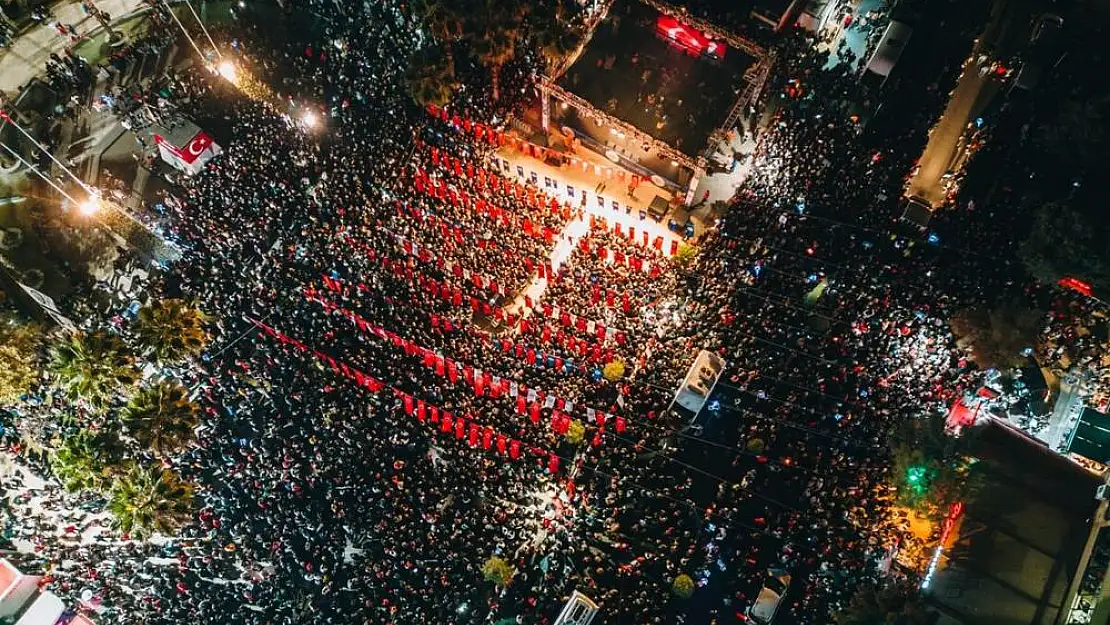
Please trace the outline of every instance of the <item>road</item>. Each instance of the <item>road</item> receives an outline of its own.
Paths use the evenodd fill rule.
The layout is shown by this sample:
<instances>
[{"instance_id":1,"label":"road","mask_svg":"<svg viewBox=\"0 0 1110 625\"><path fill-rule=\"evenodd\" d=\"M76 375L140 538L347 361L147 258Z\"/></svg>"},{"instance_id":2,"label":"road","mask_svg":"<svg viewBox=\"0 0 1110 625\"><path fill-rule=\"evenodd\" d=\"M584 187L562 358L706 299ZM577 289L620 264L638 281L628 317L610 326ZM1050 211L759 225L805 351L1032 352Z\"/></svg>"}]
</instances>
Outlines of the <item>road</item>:
<instances>
[{"instance_id":1,"label":"road","mask_svg":"<svg viewBox=\"0 0 1110 625\"><path fill-rule=\"evenodd\" d=\"M1006 58L1027 41L1031 18L1036 4L1035 0L995 0L989 22L967 61L943 115L931 131L927 145L919 162L919 168L910 183L908 193L925 199L938 209L946 200L945 175L962 156L964 131L973 120L980 115L1000 89L1001 85L991 74L983 75L975 60L982 51L992 51L992 58Z\"/></svg>"},{"instance_id":2,"label":"road","mask_svg":"<svg viewBox=\"0 0 1110 625\"><path fill-rule=\"evenodd\" d=\"M35 24L18 34L12 44L0 51L0 91L12 95L36 76L44 72L46 63L51 53L60 53L72 43L70 39L62 36L49 24ZM67 0L52 5L55 20L74 26L79 35L83 36L100 28L98 21L85 14L78 1ZM109 14L114 22L144 6L142 0L95 0L96 6Z\"/></svg>"}]
</instances>

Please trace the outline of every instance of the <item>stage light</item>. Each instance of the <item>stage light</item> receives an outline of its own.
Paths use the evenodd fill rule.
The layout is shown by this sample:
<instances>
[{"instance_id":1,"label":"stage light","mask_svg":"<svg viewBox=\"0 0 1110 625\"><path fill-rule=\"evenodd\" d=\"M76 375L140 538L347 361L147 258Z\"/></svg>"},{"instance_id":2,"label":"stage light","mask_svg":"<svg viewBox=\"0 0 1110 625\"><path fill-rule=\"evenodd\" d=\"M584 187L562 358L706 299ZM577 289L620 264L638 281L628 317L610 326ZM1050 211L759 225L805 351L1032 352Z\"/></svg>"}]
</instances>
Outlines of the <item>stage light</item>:
<instances>
[{"instance_id":1,"label":"stage light","mask_svg":"<svg viewBox=\"0 0 1110 625\"><path fill-rule=\"evenodd\" d=\"M77 209L80 214L87 217L96 214L100 209L100 199L95 196L91 196L78 205Z\"/></svg>"},{"instance_id":2,"label":"stage light","mask_svg":"<svg viewBox=\"0 0 1110 625\"><path fill-rule=\"evenodd\" d=\"M218 73L227 80L231 82L235 82L237 75L236 68L232 62L224 60L217 67Z\"/></svg>"},{"instance_id":3,"label":"stage light","mask_svg":"<svg viewBox=\"0 0 1110 625\"><path fill-rule=\"evenodd\" d=\"M315 128L319 122L317 115L311 111L306 111L301 115L301 120L304 125L309 128Z\"/></svg>"}]
</instances>

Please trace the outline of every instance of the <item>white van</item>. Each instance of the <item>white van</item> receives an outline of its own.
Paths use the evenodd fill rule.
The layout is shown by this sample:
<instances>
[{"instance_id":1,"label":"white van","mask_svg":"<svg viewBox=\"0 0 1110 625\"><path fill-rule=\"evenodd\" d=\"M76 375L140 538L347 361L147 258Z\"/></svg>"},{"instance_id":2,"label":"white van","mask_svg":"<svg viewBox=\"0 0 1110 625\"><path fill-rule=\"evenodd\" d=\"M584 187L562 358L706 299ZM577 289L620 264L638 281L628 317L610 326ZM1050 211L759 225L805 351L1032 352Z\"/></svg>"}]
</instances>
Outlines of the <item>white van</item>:
<instances>
[{"instance_id":1,"label":"white van","mask_svg":"<svg viewBox=\"0 0 1110 625\"><path fill-rule=\"evenodd\" d=\"M768 569L766 578L754 604L748 608L747 615L752 622L762 625L770 625L778 612L790 586L792 577L785 569Z\"/></svg>"}]
</instances>

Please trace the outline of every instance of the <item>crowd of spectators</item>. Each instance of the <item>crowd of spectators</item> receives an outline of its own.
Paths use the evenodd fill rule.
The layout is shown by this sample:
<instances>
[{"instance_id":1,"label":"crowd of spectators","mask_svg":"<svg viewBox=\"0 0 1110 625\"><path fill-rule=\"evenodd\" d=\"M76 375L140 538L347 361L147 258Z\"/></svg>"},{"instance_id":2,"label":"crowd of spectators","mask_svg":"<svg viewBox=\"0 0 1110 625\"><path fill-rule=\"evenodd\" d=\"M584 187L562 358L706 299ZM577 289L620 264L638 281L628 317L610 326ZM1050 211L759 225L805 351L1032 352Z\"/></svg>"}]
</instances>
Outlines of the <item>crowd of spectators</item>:
<instances>
[{"instance_id":1,"label":"crowd of spectators","mask_svg":"<svg viewBox=\"0 0 1110 625\"><path fill-rule=\"evenodd\" d=\"M235 51L273 81L283 106L204 84L220 79L203 73L183 82L196 118L225 120L225 152L174 193L164 225L186 256L170 268L158 294L191 298L214 317L217 339L203 359L195 391L207 412L197 447L168 462L198 485L199 517L166 542L45 541L21 563L50 571L50 588L98 611L98 621L158 623L204 618L226 623L475 623L510 617L521 623L551 623L574 588L601 603L604 623L740 622L771 567L788 569L795 579L785 608L797 622L829 622L860 584L875 581L893 543L910 539L890 485L889 434L902 420L939 413L976 378L946 331L954 293L978 292L994 275L965 271L897 224L893 196L912 156L861 144L859 124L844 110L856 87L853 76L807 46L784 46L769 93L776 112L760 138L751 173L720 223L699 238L697 258L688 266L674 259L667 243L630 236L602 216L553 201L500 167L490 141L475 139L454 117L433 115L410 104L404 72L420 23L391 2L354 6L320 0L303 5L320 20L287 43L274 42L257 26L239 36ZM677 386L701 349L714 351L728 362L719 390L694 429L669 408ZM497 104L470 89L454 115L494 125ZM483 579L482 566L493 555L516 569L512 583L502 589ZM694 602L674 598L670 584L685 573L698 585ZM287 114L291 109L321 111L322 124L312 128Z\"/></svg>"}]
</instances>

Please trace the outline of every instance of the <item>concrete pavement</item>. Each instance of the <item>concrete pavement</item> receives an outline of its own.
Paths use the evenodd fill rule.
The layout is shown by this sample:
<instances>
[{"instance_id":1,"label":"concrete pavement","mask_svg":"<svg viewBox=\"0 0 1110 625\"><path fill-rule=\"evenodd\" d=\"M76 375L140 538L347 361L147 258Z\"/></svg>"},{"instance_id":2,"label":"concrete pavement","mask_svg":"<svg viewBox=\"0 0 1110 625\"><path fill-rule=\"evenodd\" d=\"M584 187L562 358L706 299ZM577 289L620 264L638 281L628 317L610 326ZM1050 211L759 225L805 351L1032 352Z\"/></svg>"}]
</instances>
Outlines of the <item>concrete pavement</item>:
<instances>
[{"instance_id":1,"label":"concrete pavement","mask_svg":"<svg viewBox=\"0 0 1110 625\"><path fill-rule=\"evenodd\" d=\"M997 92L999 85L992 77L983 75L978 64L972 58L964 64L964 70L941 118L931 131L927 145L919 162L919 167L909 186L909 194L923 198L936 209L945 204L948 192L945 176L957 160L962 150L964 133L970 123Z\"/></svg>"},{"instance_id":2,"label":"concrete pavement","mask_svg":"<svg viewBox=\"0 0 1110 625\"><path fill-rule=\"evenodd\" d=\"M60 35L51 24L35 24L16 35L12 44L0 51L0 91L11 95L44 71L47 60L52 53L61 54L63 50L74 43L70 37ZM85 13L78 1L66 0L52 5L55 20L75 28L79 36L84 37L100 28L99 22ZM109 14L114 22L144 6L143 0L94 0L97 7Z\"/></svg>"},{"instance_id":3,"label":"concrete pavement","mask_svg":"<svg viewBox=\"0 0 1110 625\"><path fill-rule=\"evenodd\" d=\"M980 115L1000 89L1001 83L991 74L980 71L979 55L990 53L987 64L996 58L1006 58L1026 44L1035 0L995 0L988 23L973 49L941 118L930 132L928 143L907 189L908 194L921 197L937 208L945 204L949 188L947 175L964 157L965 132L971 122Z\"/></svg>"}]
</instances>

